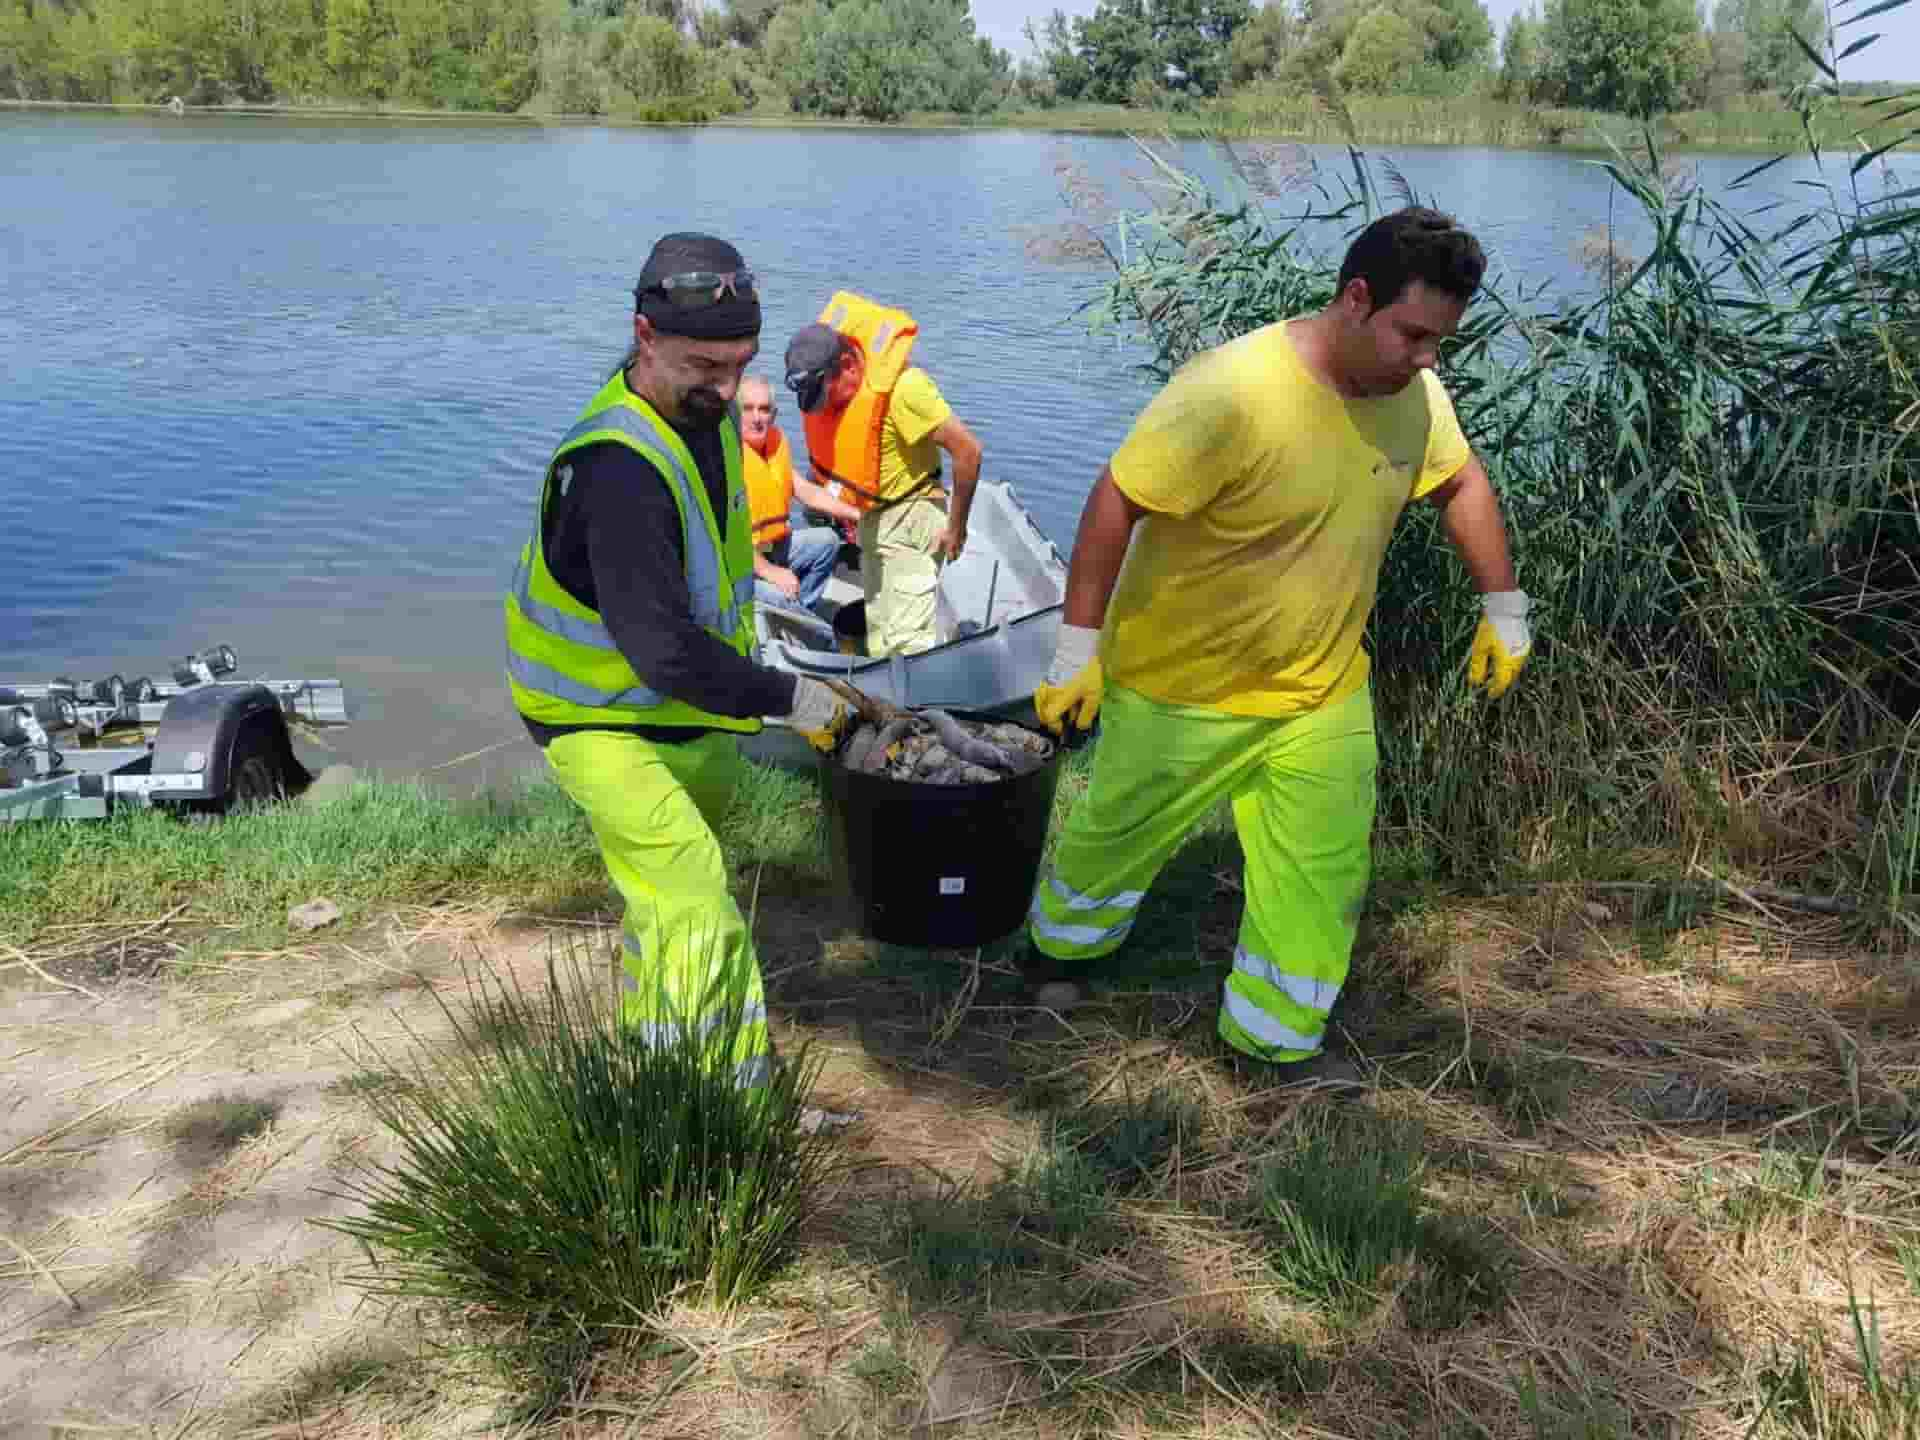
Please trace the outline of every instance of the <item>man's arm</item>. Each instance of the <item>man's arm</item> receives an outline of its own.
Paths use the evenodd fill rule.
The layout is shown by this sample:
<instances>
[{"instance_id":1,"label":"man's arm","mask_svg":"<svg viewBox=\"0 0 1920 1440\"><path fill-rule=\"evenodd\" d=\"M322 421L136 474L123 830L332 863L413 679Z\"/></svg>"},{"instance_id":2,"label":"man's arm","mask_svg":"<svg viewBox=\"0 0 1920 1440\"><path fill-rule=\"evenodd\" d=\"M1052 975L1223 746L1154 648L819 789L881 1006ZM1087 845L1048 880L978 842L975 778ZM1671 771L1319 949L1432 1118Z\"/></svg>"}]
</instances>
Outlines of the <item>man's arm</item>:
<instances>
[{"instance_id":1,"label":"man's arm","mask_svg":"<svg viewBox=\"0 0 1920 1440\"><path fill-rule=\"evenodd\" d=\"M1465 465L1427 497L1440 509L1443 530L1466 567L1478 593L1492 594L1517 590L1518 584L1501 510L1487 474L1478 459L1470 456Z\"/></svg>"},{"instance_id":2,"label":"man's arm","mask_svg":"<svg viewBox=\"0 0 1920 1440\"><path fill-rule=\"evenodd\" d=\"M801 475L795 471L793 485L795 494L809 510L858 525L862 513L855 507L831 494L826 488Z\"/></svg>"},{"instance_id":3,"label":"man's arm","mask_svg":"<svg viewBox=\"0 0 1920 1440\"><path fill-rule=\"evenodd\" d=\"M757 547L754 556L754 573L756 578L771 585L791 600L799 594L799 578L789 569L782 567L771 561L764 547Z\"/></svg>"},{"instance_id":4,"label":"man's arm","mask_svg":"<svg viewBox=\"0 0 1920 1440\"><path fill-rule=\"evenodd\" d=\"M933 553L936 558L957 559L964 547L968 520L981 468L982 448L976 436L958 417L951 415L930 432L931 437L952 459L953 483L945 531L935 542Z\"/></svg>"},{"instance_id":5,"label":"man's arm","mask_svg":"<svg viewBox=\"0 0 1920 1440\"><path fill-rule=\"evenodd\" d=\"M596 607L619 650L647 686L709 713L740 718L787 714L794 706L795 677L748 660L694 621L684 571L684 553L677 507L655 467L621 446L610 445L579 452L593 457L590 466L576 461L573 483L582 507Z\"/></svg>"},{"instance_id":6,"label":"man's arm","mask_svg":"<svg viewBox=\"0 0 1920 1440\"><path fill-rule=\"evenodd\" d=\"M1089 495L1080 518L1069 567L1063 621L1067 625L1096 630L1104 625L1106 611L1136 523L1150 512L1122 493L1109 468L1104 469Z\"/></svg>"}]
</instances>

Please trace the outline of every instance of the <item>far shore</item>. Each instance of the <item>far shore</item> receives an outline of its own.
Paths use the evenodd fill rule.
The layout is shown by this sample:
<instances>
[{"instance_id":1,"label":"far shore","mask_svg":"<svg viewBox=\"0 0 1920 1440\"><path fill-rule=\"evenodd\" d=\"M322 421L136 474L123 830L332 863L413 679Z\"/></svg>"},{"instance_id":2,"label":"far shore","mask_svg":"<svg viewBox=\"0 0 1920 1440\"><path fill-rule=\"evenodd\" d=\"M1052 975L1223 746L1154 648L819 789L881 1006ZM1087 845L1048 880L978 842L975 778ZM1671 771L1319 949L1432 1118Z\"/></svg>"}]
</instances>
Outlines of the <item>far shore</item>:
<instances>
[{"instance_id":1,"label":"far shore","mask_svg":"<svg viewBox=\"0 0 1920 1440\"><path fill-rule=\"evenodd\" d=\"M1186 111L1154 111L1106 105L999 111L981 116L918 112L890 122L758 112L723 115L698 124L710 128L818 129L875 132L952 132L1002 130L1060 134L1169 134L1178 138L1223 138L1307 143L1595 151L1638 142L1642 123L1624 115L1548 108L1472 97L1353 97L1348 104L1351 131L1309 96L1259 95ZM180 118L229 117L625 128L687 129L693 125L602 115L416 108L343 102L233 104L212 106L0 99L0 111L87 111ZM1671 152L1779 153L1804 148L1799 116L1781 104L1756 104L1739 109L1677 112L1654 120L1655 137ZM1844 123L1858 103L1846 100L1820 135L1823 145L1847 144L1867 130Z\"/></svg>"}]
</instances>

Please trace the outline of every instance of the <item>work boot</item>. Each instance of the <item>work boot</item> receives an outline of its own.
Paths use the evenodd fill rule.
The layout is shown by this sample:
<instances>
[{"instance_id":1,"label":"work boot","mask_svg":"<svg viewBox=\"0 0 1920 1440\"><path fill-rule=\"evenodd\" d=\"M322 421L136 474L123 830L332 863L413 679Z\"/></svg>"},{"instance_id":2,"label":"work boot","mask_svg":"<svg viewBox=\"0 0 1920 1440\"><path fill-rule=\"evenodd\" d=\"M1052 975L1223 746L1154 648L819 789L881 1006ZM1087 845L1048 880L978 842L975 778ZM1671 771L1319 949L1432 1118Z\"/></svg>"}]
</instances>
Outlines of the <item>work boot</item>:
<instances>
[{"instance_id":1,"label":"work boot","mask_svg":"<svg viewBox=\"0 0 1920 1440\"><path fill-rule=\"evenodd\" d=\"M1071 1009L1086 1000L1085 965L1060 960L1047 954L1029 941L1017 963L1023 977L1023 989L1027 1002L1037 1008L1059 1012Z\"/></svg>"},{"instance_id":2,"label":"work boot","mask_svg":"<svg viewBox=\"0 0 1920 1440\"><path fill-rule=\"evenodd\" d=\"M1259 1089L1322 1089L1348 1096L1364 1090L1370 1078L1368 1072L1356 1059L1339 1052L1325 1049L1306 1059L1273 1063L1228 1047L1224 1058L1235 1077Z\"/></svg>"}]
</instances>

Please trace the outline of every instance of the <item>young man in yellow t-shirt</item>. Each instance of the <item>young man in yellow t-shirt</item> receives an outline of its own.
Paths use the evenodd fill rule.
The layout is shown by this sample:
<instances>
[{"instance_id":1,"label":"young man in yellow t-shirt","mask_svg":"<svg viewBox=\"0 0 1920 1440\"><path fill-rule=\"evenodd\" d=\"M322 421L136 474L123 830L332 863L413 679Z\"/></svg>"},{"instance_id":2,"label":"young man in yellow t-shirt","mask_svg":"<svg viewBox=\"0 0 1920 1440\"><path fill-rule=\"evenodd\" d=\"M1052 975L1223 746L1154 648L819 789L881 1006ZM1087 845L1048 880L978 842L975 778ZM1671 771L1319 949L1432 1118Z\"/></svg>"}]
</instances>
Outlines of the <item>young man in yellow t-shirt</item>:
<instances>
[{"instance_id":1,"label":"young man in yellow t-shirt","mask_svg":"<svg viewBox=\"0 0 1920 1440\"><path fill-rule=\"evenodd\" d=\"M1376 757L1368 657L1361 644L1389 537L1408 501L1431 500L1485 604L1468 678L1502 695L1531 651L1527 596L1519 590L1498 502L1432 367L1479 284L1486 261L1475 238L1435 211L1412 207L1372 222L1349 248L1327 309L1252 332L1191 360L1143 412L1086 501L1072 556L1061 639L1035 708L1056 733L1105 717L1090 789L1070 817L1032 907L1029 932L1039 969L1064 977L1122 944L1153 878L1196 823L1228 797L1244 852L1246 905L1218 1024L1226 1043L1258 1059L1300 1066L1293 1076L1351 1079L1358 1071L1322 1050L1327 1016L1344 981L1369 874Z\"/></svg>"}]
</instances>

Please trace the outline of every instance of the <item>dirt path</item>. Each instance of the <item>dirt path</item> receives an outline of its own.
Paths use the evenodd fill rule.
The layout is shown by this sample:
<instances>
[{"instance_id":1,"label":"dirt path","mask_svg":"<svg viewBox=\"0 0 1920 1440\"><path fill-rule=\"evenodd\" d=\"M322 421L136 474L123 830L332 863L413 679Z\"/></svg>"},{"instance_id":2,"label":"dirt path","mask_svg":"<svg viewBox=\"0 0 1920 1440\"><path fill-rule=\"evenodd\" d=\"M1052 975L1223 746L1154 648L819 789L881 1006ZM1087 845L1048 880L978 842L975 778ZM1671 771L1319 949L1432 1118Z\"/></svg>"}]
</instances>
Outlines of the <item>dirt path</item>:
<instances>
[{"instance_id":1,"label":"dirt path","mask_svg":"<svg viewBox=\"0 0 1920 1440\"><path fill-rule=\"evenodd\" d=\"M111 957L49 979L15 973L0 1003L0 1236L0 1435L41 1436L70 1425L176 1428L295 1378L365 1326L362 1296L342 1278L359 1259L349 1241L311 1223L344 1213L348 1203L328 1193L345 1159L382 1143L356 1093L383 1073L382 1051L396 1055L445 1024L433 990L460 986L460 956L518 970L545 952L544 935L503 931L486 912L386 923L378 933L272 954L230 954L188 980L102 977Z\"/></svg>"}]
</instances>

